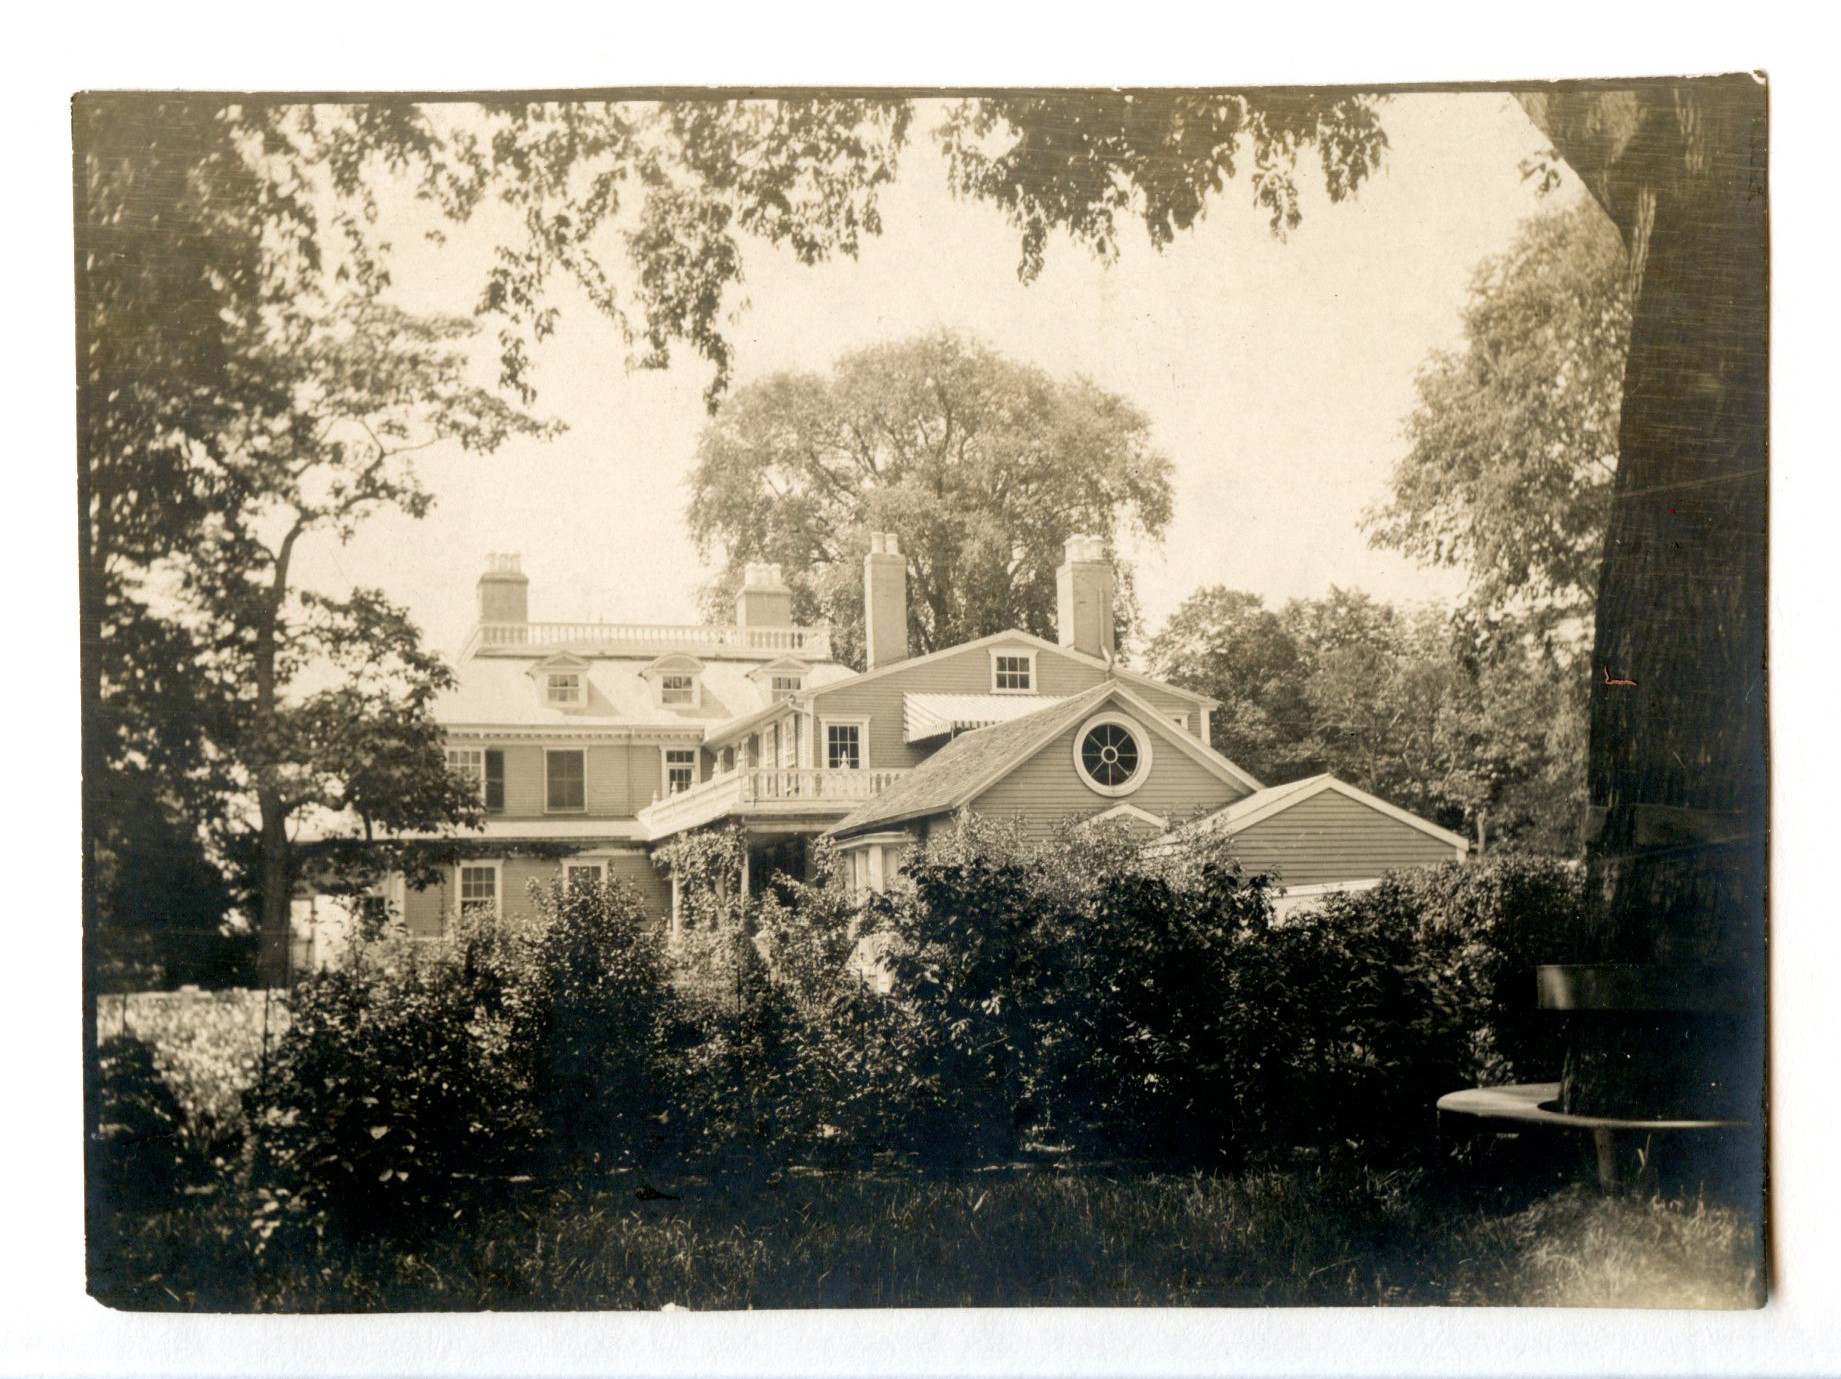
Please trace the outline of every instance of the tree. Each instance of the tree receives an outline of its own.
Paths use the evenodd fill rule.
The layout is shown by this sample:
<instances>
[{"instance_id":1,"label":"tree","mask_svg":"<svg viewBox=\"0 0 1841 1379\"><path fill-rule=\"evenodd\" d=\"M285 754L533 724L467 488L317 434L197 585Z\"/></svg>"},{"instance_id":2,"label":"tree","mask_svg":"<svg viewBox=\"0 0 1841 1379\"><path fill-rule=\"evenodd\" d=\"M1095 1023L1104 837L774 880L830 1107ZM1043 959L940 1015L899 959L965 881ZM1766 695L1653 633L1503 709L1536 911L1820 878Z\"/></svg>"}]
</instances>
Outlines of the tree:
<instances>
[{"instance_id":1,"label":"tree","mask_svg":"<svg viewBox=\"0 0 1841 1379\"><path fill-rule=\"evenodd\" d=\"M1302 653L1280 616L1266 608L1258 595L1216 586L1190 594L1148 645L1145 660L1155 675L1221 701L1209 719L1212 746L1265 782L1277 783L1312 774L1317 754Z\"/></svg>"},{"instance_id":2,"label":"tree","mask_svg":"<svg viewBox=\"0 0 1841 1379\"><path fill-rule=\"evenodd\" d=\"M1482 263L1473 275L1464 321L1465 348L1433 353L1417 378L1419 401L1405 428L1409 449L1393 469L1391 500L1366 516L1372 540L1434 564L1462 567L1469 573L1472 616L1519 625L1531 619L1540 634L1582 630L1594 600L1617 455L1617 426L1631 315L1624 256L1614 228L1597 204L1588 198L1529 220L1511 249Z\"/></svg>"},{"instance_id":3,"label":"tree","mask_svg":"<svg viewBox=\"0 0 1841 1379\"><path fill-rule=\"evenodd\" d=\"M1084 532L1106 539L1120 588L1114 615L1127 631L1135 621L1129 569L1116 554L1116 539L1129 530L1156 537L1171 517L1170 463L1151 447L1148 420L1130 404L1082 379L1062 381L946 332L847 354L828 377L783 373L744 387L726 401L701 438L689 512L692 531L705 552L719 543L728 563L712 591L713 601L727 607L746 563L779 562L794 589L799 613L831 620L839 654L860 663L863 619L861 569L871 530L897 533L909 561L910 633L917 653L1013 627L1053 635L1057 576L1067 538Z\"/></svg>"},{"instance_id":4,"label":"tree","mask_svg":"<svg viewBox=\"0 0 1841 1379\"><path fill-rule=\"evenodd\" d=\"M248 363L278 380L286 409L228 418L211 464L223 492L193 547L173 562L174 600L207 652L193 670L216 694L220 713L212 739L226 827L239 828L238 800L253 801L263 978L285 978L292 864L289 824L310 809L357 814L366 829L423 830L472 820L478 806L466 783L447 772L431 710L435 695L452 685L452 672L423 646L413 622L378 591L357 589L342 599L293 588L293 562L300 542L321 534L347 540L363 520L389 507L420 517L432 502L410 457L443 441L488 454L514 434L545 434L552 429L466 380L470 361L453 345L474 331L469 321L411 316L376 300L356 296L328 306L294 308L258 339L242 342Z\"/></svg>"},{"instance_id":5,"label":"tree","mask_svg":"<svg viewBox=\"0 0 1841 1379\"><path fill-rule=\"evenodd\" d=\"M1576 848L1576 814L1583 782L1582 705L1566 702L1578 681L1534 640L1480 646L1469 621L1432 607L1405 612L1358 592L1337 588L1321 599L1295 599L1273 614L1256 595L1214 587L1190 596L1149 646L1148 661L1161 676L1222 701L1210 717L1211 741L1224 754L1273 785L1327 771L1472 838L1479 853L1502 843L1569 854Z\"/></svg>"}]
</instances>

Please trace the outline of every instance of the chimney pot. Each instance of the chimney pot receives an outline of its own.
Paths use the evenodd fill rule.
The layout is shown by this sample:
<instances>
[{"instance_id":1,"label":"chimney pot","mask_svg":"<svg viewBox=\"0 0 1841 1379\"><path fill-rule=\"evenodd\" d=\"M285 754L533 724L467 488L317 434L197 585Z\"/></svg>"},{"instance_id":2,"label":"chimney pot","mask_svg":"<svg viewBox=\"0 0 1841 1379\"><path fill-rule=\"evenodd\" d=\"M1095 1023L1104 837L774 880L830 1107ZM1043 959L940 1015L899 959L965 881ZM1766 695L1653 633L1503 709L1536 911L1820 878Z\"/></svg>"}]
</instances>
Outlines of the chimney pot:
<instances>
[{"instance_id":1,"label":"chimney pot","mask_svg":"<svg viewBox=\"0 0 1841 1379\"><path fill-rule=\"evenodd\" d=\"M745 627L785 627L793 625L792 590L782 581L780 565L761 562L751 562L744 566L744 580L736 602L736 623Z\"/></svg>"}]
</instances>

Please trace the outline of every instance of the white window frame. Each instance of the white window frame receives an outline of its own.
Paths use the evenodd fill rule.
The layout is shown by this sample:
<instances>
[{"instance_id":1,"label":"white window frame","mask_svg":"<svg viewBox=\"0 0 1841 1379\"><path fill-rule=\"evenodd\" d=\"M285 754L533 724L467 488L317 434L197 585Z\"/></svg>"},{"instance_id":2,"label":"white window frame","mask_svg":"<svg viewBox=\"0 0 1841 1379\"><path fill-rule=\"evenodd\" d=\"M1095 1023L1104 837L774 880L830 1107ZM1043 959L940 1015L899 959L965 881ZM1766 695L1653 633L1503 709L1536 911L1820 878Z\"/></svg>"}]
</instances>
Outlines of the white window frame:
<instances>
[{"instance_id":1,"label":"white window frame","mask_svg":"<svg viewBox=\"0 0 1841 1379\"><path fill-rule=\"evenodd\" d=\"M670 798L675 792L671 789L672 753L688 754L691 779L685 790L694 789L699 783L698 777L700 773L699 749L695 747L678 747L666 746L661 748L661 765L660 792L661 798ZM680 768L687 763L679 762Z\"/></svg>"},{"instance_id":2,"label":"white window frame","mask_svg":"<svg viewBox=\"0 0 1841 1379\"><path fill-rule=\"evenodd\" d=\"M597 876L596 884L604 884L607 879L607 863L605 859L597 858L565 858L562 862L562 886L564 894L568 894L572 886L571 871L592 871Z\"/></svg>"},{"instance_id":3,"label":"white window frame","mask_svg":"<svg viewBox=\"0 0 1841 1379\"><path fill-rule=\"evenodd\" d=\"M482 747L459 747L449 746L445 749L448 770L452 773L470 775L474 781L480 803L484 806L486 799L486 749ZM456 758L471 758L469 761L457 762Z\"/></svg>"},{"instance_id":4,"label":"white window frame","mask_svg":"<svg viewBox=\"0 0 1841 1379\"><path fill-rule=\"evenodd\" d=\"M867 770L871 767L869 751L869 726L871 721L870 717L827 717L819 721L816 747L821 759L819 763L823 769L846 769ZM857 729L858 759L855 767L832 767L829 747L830 731L833 727L853 727Z\"/></svg>"},{"instance_id":5,"label":"white window frame","mask_svg":"<svg viewBox=\"0 0 1841 1379\"><path fill-rule=\"evenodd\" d=\"M787 702L803 691L803 675L776 673L769 676L769 698L771 703Z\"/></svg>"},{"instance_id":6,"label":"white window frame","mask_svg":"<svg viewBox=\"0 0 1841 1379\"><path fill-rule=\"evenodd\" d=\"M545 672L545 699L547 704L559 707L574 707L583 704L585 696L585 676L581 670L552 670ZM568 685L560 683L565 681L574 682Z\"/></svg>"},{"instance_id":7,"label":"white window frame","mask_svg":"<svg viewBox=\"0 0 1841 1379\"><path fill-rule=\"evenodd\" d=\"M1033 649L1017 647L996 647L989 650L991 673L991 692L998 694L1032 694L1038 692L1037 665L1037 652ZM1019 660L1026 662L1028 683L1021 687L1002 687L999 683L999 659Z\"/></svg>"},{"instance_id":8,"label":"white window frame","mask_svg":"<svg viewBox=\"0 0 1841 1379\"><path fill-rule=\"evenodd\" d=\"M548 814L586 814L587 780L586 762L587 752L585 748L546 748L544 752L544 771L543 790L544 812ZM573 754L579 756L582 762L582 804L578 806L557 806L552 803L550 762L552 757L560 754Z\"/></svg>"},{"instance_id":9,"label":"white window frame","mask_svg":"<svg viewBox=\"0 0 1841 1379\"><path fill-rule=\"evenodd\" d=\"M662 706L676 708L698 708L701 704L701 688L700 675L694 671L680 670L659 671L658 678L659 701ZM670 686L669 681L682 679L688 683L680 687ZM686 696L680 699L668 697L674 693L682 693Z\"/></svg>"},{"instance_id":10,"label":"white window frame","mask_svg":"<svg viewBox=\"0 0 1841 1379\"><path fill-rule=\"evenodd\" d=\"M795 769L797 765L798 747L798 716L790 716L779 721L779 742L776 760L768 764L776 769L785 770Z\"/></svg>"},{"instance_id":11,"label":"white window frame","mask_svg":"<svg viewBox=\"0 0 1841 1379\"><path fill-rule=\"evenodd\" d=\"M453 881L454 893L453 916L457 921L465 916L468 902L464 894L464 878L467 870L490 870L493 875L494 899L492 903L497 918L505 917L505 902L502 860L494 859L463 860L455 865Z\"/></svg>"},{"instance_id":12,"label":"white window frame","mask_svg":"<svg viewBox=\"0 0 1841 1379\"><path fill-rule=\"evenodd\" d=\"M1152 737L1148 729L1136 720L1124 714L1107 711L1092 716L1080 726L1073 738L1072 759L1078 777L1087 788L1104 797L1117 798L1133 794L1141 788L1149 777L1153 761ZM1138 767L1131 777L1119 785L1104 785L1088 774L1081 750L1088 736L1094 729L1107 724L1119 726L1128 731L1139 748L1140 758Z\"/></svg>"}]
</instances>

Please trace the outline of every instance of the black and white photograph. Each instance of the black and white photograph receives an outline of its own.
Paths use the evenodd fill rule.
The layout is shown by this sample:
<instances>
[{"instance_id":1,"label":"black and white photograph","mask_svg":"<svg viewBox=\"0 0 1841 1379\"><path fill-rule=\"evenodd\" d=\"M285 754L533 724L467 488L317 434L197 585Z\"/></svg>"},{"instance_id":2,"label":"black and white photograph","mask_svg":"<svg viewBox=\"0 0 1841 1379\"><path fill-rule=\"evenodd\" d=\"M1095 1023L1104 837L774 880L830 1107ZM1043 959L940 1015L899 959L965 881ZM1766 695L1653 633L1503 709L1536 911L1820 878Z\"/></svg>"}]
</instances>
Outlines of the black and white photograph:
<instances>
[{"instance_id":1,"label":"black and white photograph","mask_svg":"<svg viewBox=\"0 0 1841 1379\"><path fill-rule=\"evenodd\" d=\"M84 90L72 99L82 731L83 1244L87 1295L113 1312L207 1314L1282 1308L1759 1309L1772 1297L1766 1042L1772 683L1767 648L1770 80L1738 70L1597 80L1249 87L700 87L356 93Z\"/></svg>"}]
</instances>

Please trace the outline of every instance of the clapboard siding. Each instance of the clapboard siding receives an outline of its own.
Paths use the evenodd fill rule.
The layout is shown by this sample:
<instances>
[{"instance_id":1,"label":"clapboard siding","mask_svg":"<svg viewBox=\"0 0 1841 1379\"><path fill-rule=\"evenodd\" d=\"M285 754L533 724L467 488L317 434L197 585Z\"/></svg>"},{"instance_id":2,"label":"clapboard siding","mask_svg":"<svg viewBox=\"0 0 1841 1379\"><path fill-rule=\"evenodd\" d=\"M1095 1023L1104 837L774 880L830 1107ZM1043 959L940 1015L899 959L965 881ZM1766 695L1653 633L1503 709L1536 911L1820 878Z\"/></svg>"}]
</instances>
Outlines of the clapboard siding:
<instances>
[{"instance_id":1,"label":"clapboard siding","mask_svg":"<svg viewBox=\"0 0 1841 1379\"><path fill-rule=\"evenodd\" d=\"M610 854L599 852L555 860L519 855L500 860L501 907L505 918L514 922L531 920L538 913L530 889L534 882L541 888L561 879L563 866L569 862L604 861L611 878L625 882L637 892L649 916L662 920L668 916L670 903L669 884L641 849ZM455 907L456 870L448 866L436 883L420 891L404 889L404 920L410 934L423 938L444 934Z\"/></svg>"},{"instance_id":2,"label":"clapboard siding","mask_svg":"<svg viewBox=\"0 0 1841 1379\"><path fill-rule=\"evenodd\" d=\"M1234 834L1235 855L1249 871L1269 871L1291 886L1380 877L1386 871L1454 860L1454 847L1333 790L1326 789Z\"/></svg>"},{"instance_id":3,"label":"clapboard siding","mask_svg":"<svg viewBox=\"0 0 1841 1379\"><path fill-rule=\"evenodd\" d=\"M662 791L662 748L653 745L597 744L568 744L567 750L585 750L585 817L630 819ZM533 744L515 744L503 746L505 769L505 809L491 817L534 818L546 816L547 783L544 746Z\"/></svg>"},{"instance_id":4,"label":"clapboard siding","mask_svg":"<svg viewBox=\"0 0 1841 1379\"><path fill-rule=\"evenodd\" d=\"M877 770L917 766L932 750L910 745L905 740L904 696L910 693L991 693L991 656L997 652L1035 653L1036 693L1060 698L1091 689L1106 679L1106 671L1051 650L1020 641L980 646L912 665L857 686L847 682L815 696L814 705L818 720L870 718L868 764ZM1192 700L1133 681L1120 683L1151 706L1173 718L1186 713L1190 735L1201 740L1200 712Z\"/></svg>"},{"instance_id":5,"label":"clapboard siding","mask_svg":"<svg viewBox=\"0 0 1841 1379\"><path fill-rule=\"evenodd\" d=\"M1073 765L1073 748L1078 726L1058 736L971 803L972 811L989 816L1020 816L1033 834L1045 834L1070 818L1086 818L1120 804L1119 798L1100 795L1086 785ZM1147 781L1126 799L1136 807L1181 824L1202 811L1219 809L1250 792L1237 782L1220 779L1168 741L1153 739L1152 763Z\"/></svg>"}]
</instances>

